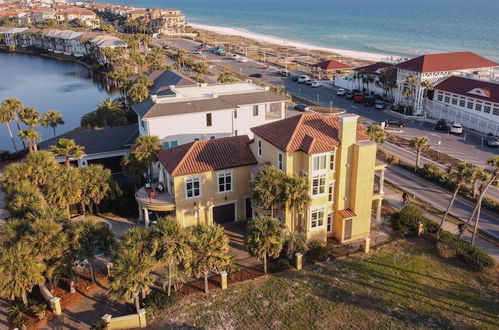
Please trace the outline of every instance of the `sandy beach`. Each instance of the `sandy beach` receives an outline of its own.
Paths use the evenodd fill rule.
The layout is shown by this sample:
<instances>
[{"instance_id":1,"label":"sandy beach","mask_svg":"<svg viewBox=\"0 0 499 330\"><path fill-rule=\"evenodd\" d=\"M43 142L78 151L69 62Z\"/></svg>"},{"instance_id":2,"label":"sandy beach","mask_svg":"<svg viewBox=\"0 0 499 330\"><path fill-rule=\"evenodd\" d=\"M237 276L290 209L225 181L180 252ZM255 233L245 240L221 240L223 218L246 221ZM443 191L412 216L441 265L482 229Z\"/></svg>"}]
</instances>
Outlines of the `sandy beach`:
<instances>
[{"instance_id":1,"label":"sandy beach","mask_svg":"<svg viewBox=\"0 0 499 330\"><path fill-rule=\"evenodd\" d=\"M397 57L384 54L371 53L367 52L355 51L334 48L322 47L300 42L289 40L275 36L267 35L256 33L243 29L234 28L192 23L189 22L189 25L196 29L201 29L224 35L238 36L254 40L259 42L270 43L285 46L295 47L300 49L313 50L318 50L335 53L342 56L354 59L370 61L393 61L397 59Z\"/></svg>"}]
</instances>

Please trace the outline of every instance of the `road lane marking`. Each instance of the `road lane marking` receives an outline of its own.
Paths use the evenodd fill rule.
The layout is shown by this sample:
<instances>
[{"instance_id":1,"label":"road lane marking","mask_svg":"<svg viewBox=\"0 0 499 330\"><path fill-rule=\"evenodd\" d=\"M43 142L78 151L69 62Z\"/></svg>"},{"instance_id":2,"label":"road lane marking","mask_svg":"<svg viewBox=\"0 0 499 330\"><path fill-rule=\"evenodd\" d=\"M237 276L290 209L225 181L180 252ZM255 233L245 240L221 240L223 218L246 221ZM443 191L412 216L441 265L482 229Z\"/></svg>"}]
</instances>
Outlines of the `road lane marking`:
<instances>
[{"instance_id":1,"label":"road lane marking","mask_svg":"<svg viewBox=\"0 0 499 330\"><path fill-rule=\"evenodd\" d=\"M349 107L356 109L360 109L358 107L352 105Z\"/></svg>"}]
</instances>

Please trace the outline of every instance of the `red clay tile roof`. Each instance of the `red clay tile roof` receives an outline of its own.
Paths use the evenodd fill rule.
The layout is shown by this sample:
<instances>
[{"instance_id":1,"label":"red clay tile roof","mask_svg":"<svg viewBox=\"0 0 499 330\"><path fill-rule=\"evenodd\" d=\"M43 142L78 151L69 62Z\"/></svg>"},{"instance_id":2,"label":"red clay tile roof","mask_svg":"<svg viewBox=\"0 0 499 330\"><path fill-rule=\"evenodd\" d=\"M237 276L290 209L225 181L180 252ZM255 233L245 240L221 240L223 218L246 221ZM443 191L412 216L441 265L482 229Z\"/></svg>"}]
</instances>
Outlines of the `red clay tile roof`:
<instances>
[{"instance_id":1,"label":"red clay tile roof","mask_svg":"<svg viewBox=\"0 0 499 330\"><path fill-rule=\"evenodd\" d=\"M436 90L440 90L471 97L483 100L485 101L499 103L499 84L478 80L455 76L452 76L438 84L433 88ZM470 93L471 91L478 90L482 91L483 95L476 93Z\"/></svg>"},{"instance_id":2,"label":"red clay tile roof","mask_svg":"<svg viewBox=\"0 0 499 330\"><path fill-rule=\"evenodd\" d=\"M325 116L315 113L309 113L291 117L271 123L251 128L251 131L278 148L286 152L291 152L300 150L310 154L331 151L335 149L340 143L338 135L338 130L340 123L338 116ZM356 141L369 140L369 136L365 132L362 126L358 126Z\"/></svg>"},{"instance_id":3,"label":"red clay tile roof","mask_svg":"<svg viewBox=\"0 0 499 330\"><path fill-rule=\"evenodd\" d=\"M456 52L452 53L444 53L423 55L398 64L396 67L402 69L411 71L424 73L429 72L450 71L468 69L474 69L498 66L498 64L481 56L471 52Z\"/></svg>"},{"instance_id":4,"label":"red clay tile roof","mask_svg":"<svg viewBox=\"0 0 499 330\"><path fill-rule=\"evenodd\" d=\"M193 174L243 166L257 164L257 161L248 145L249 138L245 135L239 136L215 139L197 141L181 145L180 146L161 150L158 154L158 159L171 176L176 176Z\"/></svg>"},{"instance_id":5,"label":"red clay tile roof","mask_svg":"<svg viewBox=\"0 0 499 330\"><path fill-rule=\"evenodd\" d=\"M324 70L335 70L346 69L351 68L351 66L334 60L327 60L312 65L312 67L320 68Z\"/></svg>"},{"instance_id":6,"label":"red clay tile roof","mask_svg":"<svg viewBox=\"0 0 499 330\"><path fill-rule=\"evenodd\" d=\"M347 219L352 218L358 216L350 209L345 209L341 210L338 210L338 214L344 219Z\"/></svg>"}]
</instances>

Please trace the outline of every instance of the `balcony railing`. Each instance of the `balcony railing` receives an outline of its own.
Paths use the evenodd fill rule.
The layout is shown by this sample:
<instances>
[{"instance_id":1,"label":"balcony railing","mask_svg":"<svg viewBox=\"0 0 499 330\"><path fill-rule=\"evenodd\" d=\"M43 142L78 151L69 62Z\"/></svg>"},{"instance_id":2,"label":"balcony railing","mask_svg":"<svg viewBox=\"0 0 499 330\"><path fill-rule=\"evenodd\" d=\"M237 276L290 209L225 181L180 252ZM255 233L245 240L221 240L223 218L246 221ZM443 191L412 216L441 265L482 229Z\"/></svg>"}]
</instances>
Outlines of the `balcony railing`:
<instances>
[{"instance_id":1,"label":"balcony railing","mask_svg":"<svg viewBox=\"0 0 499 330\"><path fill-rule=\"evenodd\" d=\"M147 189L145 186L140 188L135 195L137 202L145 206L175 206L175 201L173 195L166 192L166 190L159 189L160 187L160 183L153 183Z\"/></svg>"}]
</instances>

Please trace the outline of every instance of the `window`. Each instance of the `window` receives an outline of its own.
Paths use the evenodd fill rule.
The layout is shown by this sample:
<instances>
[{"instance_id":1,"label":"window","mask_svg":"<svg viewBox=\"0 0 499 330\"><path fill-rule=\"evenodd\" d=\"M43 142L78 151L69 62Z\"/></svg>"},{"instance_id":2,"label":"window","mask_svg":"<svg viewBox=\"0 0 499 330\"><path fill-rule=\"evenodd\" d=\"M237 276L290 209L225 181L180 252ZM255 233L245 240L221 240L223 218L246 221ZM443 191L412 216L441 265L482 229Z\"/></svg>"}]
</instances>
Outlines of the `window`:
<instances>
[{"instance_id":1,"label":"window","mask_svg":"<svg viewBox=\"0 0 499 330\"><path fill-rule=\"evenodd\" d=\"M458 101L457 98L452 98L451 104L452 103L453 105L457 105Z\"/></svg>"},{"instance_id":2,"label":"window","mask_svg":"<svg viewBox=\"0 0 499 330\"><path fill-rule=\"evenodd\" d=\"M207 113L206 116L206 124L208 127L212 126L212 115L211 113Z\"/></svg>"},{"instance_id":3,"label":"window","mask_svg":"<svg viewBox=\"0 0 499 330\"><path fill-rule=\"evenodd\" d=\"M313 157L313 171L319 171L326 170L327 166L327 155L319 155Z\"/></svg>"},{"instance_id":4,"label":"window","mask_svg":"<svg viewBox=\"0 0 499 330\"><path fill-rule=\"evenodd\" d=\"M482 104L477 103L476 105L475 103L475 110L480 111L482 110Z\"/></svg>"},{"instance_id":5,"label":"window","mask_svg":"<svg viewBox=\"0 0 499 330\"><path fill-rule=\"evenodd\" d=\"M200 178L198 177L193 177L195 178L190 178L186 180L186 194L187 198L192 198L201 196L200 195Z\"/></svg>"},{"instance_id":6,"label":"window","mask_svg":"<svg viewBox=\"0 0 499 330\"><path fill-rule=\"evenodd\" d=\"M224 192L228 192L232 191L232 173L230 172L227 172L223 173L219 173L218 176L218 191L219 193Z\"/></svg>"},{"instance_id":7,"label":"window","mask_svg":"<svg viewBox=\"0 0 499 330\"><path fill-rule=\"evenodd\" d=\"M163 149L167 149L171 147L176 147L178 145L178 141L176 140L172 140L174 141L167 141L163 142Z\"/></svg>"},{"instance_id":8,"label":"window","mask_svg":"<svg viewBox=\"0 0 499 330\"><path fill-rule=\"evenodd\" d=\"M443 96L439 93L437 96L437 100L440 101L444 100L443 99Z\"/></svg>"},{"instance_id":9,"label":"window","mask_svg":"<svg viewBox=\"0 0 499 330\"><path fill-rule=\"evenodd\" d=\"M312 194L313 196L322 195L325 193L326 175L327 174L322 174L320 175L314 176L312 180Z\"/></svg>"},{"instance_id":10,"label":"window","mask_svg":"<svg viewBox=\"0 0 499 330\"><path fill-rule=\"evenodd\" d=\"M163 143L163 149L168 149L170 147L170 143L167 141Z\"/></svg>"},{"instance_id":11,"label":"window","mask_svg":"<svg viewBox=\"0 0 499 330\"><path fill-rule=\"evenodd\" d=\"M259 110L258 105L253 105L253 116L258 116L259 112Z\"/></svg>"},{"instance_id":12,"label":"window","mask_svg":"<svg viewBox=\"0 0 499 330\"><path fill-rule=\"evenodd\" d=\"M459 106L464 107L465 107L465 100L461 99L459 101Z\"/></svg>"},{"instance_id":13,"label":"window","mask_svg":"<svg viewBox=\"0 0 499 330\"><path fill-rule=\"evenodd\" d=\"M334 184L335 182L334 181L330 183L328 187L328 200L329 202L333 202L334 196Z\"/></svg>"},{"instance_id":14,"label":"window","mask_svg":"<svg viewBox=\"0 0 499 330\"><path fill-rule=\"evenodd\" d=\"M498 107L494 107L493 110L493 115L498 115L499 117L499 108Z\"/></svg>"},{"instance_id":15,"label":"window","mask_svg":"<svg viewBox=\"0 0 499 330\"><path fill-rule=\"evenodd\" d=\"M172 147L176 147L178 145L178 141L176 140L172 141L171 140L170 146Z\"/></svg>"},{"instance_id":16,"label":"window","mask_svg":"<svg viewBox=\"0 0 499 330\"><path fill-rule=\"evenodd\" d=\"M332 228L333 220L333 213L329 213L327 219L327 232L332 232L333 226Z\"/></svg>"},{"instance_id":17,"label":"window","mask_svg":"<svg viewBox=\"0 0 499 330\"><path fill-rule=\"evenodd\" d=\"M486 113L490 113L491 109L491 106L489 105L485 105L484 108L484 112Z\"/></svg>"},{"instance_id":18,"label":"window","mask_svg":"<svg viewBox=\"0 0 499 330\"><path fill-rule=\"evenodd\" d=\"M330 170L334 171L335 169L335 151L330 154Z\"/></svg>"},{"instance_id":19,"label":"window","mask_svg":"<svg viewBox=\"0 0 499 330\"><path fill-rule=\"evenodd\" d=\"M467 108L469 109L473 109L473 102L469 101L467 103Z\"/></svg>"},{"instance_id":20,"label":"window","mask_svg":"<svg viewBox=\"0 0 499 330\"><path fill-rule=\"evenodd\" d=\"M215 139L215 136L211 136L210 139Z\"/></svg>"},{"instance_id":21,"label":"window","mask_svg":"<svg viewBox=\"0 0 499 330\"><path fill-rule=\"evenodd\" d=\"M237 110L234 110L234 118L237 119Z\"/></svg>"},{"instance_id":22,"label":"window","mask_svg":"<svg viewBox=\"0 0 499 330\"><path fill-rule=\"evenodd\" d=\"M262 142L261 140L257 140L257 155L260 157L262 157L262 152L263 148L262 146Z\"/></svg>"},{"instance_id":23,"label":"window","mask_svg":"<svg viewBox=\"0 0 499 330\"><path fill-rule=\"evenodd\" d=\"M445 103L449 103L450 101L450 96L445 96L444 101Z\"/></svg>"},{"instance_id":24,"label":"window","mask_svg":"<svg viewBox=\"0 0 499 330\"><path fill-rule=\"evenodd\" d=\"M194 141L199 141L199 138L195 138Z\"/></svg>"},{"instance_id":25,"label":"window","mask_svg":"<svg viewBox=\"0 0 499 330\"><path fill-rule=\"evenodd\" d=\"M311 220L310 225L311 229L322 227L324 223L324 207L320 207L320 208L311 209Z\"/></svg>"},{"instance_id":26,"label":"window","mask_svg":"<svg viewBox=\"0 0 499 330\"><path fill-rule=\"evenodd\" d=\"M234 134L232 135L237 136L238 136L238 131L236 130L234 130Z\"/></svg>"},{"instance_id":27,"label":"window","mask_svg":"<svg viewBox=\"0 0 499 330\"><path fill-rule=\"evenodd\" d=\"M279 170L283 170L283 167L284 157L282 153L278 152L278 158L277 165L279 166L277 166Z\"/></svg>"}]
</instances>

